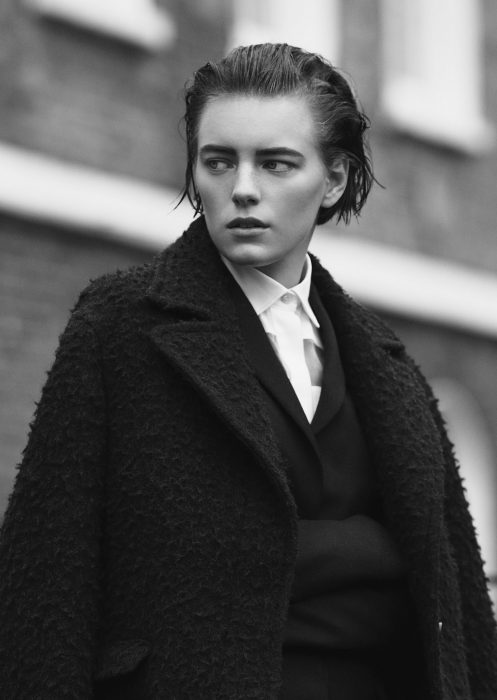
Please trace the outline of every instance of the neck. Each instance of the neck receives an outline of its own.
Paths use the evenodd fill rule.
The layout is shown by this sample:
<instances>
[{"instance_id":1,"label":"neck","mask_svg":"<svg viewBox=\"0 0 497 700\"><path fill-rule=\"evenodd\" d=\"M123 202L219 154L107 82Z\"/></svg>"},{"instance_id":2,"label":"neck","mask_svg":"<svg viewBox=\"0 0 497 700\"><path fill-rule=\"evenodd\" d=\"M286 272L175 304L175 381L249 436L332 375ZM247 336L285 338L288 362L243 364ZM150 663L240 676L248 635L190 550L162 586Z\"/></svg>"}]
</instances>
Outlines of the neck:
<instances>
[{"instance_id":1,"label":"neck","mask_svg":"<svg viewBox=\"0 0 497 700\"><path fill-rule=\"evenodd\" d=\"M301 282L305 275L307 264L306 258L305 258L301 265L290 268L281 269L277 264L269 265L255 268L264 274L270 277L288 289L295 286Z\"/></svg>"}]
</instances>

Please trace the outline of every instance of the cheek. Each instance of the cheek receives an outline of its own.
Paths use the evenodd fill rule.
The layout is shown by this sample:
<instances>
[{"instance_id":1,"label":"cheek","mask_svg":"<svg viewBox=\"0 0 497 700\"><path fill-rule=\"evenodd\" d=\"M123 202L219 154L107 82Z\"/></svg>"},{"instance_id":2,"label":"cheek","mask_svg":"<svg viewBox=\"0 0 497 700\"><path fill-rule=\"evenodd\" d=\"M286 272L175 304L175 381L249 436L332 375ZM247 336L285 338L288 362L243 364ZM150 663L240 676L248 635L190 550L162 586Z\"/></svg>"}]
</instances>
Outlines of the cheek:
<instances>
[{"instance_id":1,"label":"cheek","mask_svg":"<svg viewBox=\"0 0 497 700\"><path fill-rule=\"evenodd\" d=\"M302 184L288 192L286 198L285 207L289 214L301 218L305 218L310 215L314 216L317 212L321 204L324 194L324 186L322 180L317 180Z\"/></svg>"},{"instance_id":2,"label":"cheek","mask_svg":"<svg viewBox=\"0 0 497 700\"><path fill-rule=\"evenodd\" d=\"M195 184L204 208L204 210L212 205L213 198L213 194L216 192L206 184L204 177L203 179L201 175L195 178Z\"/></svg>"},{"instance_id":3,"label":"cheek","mask_svg":"<svg viewBox=\"0 0 497 700\"><path fill-rule=\"evenodd\" d=\"M195 178L195 183L204 207L204 210L209 207L215 207L220 206L226 196L225 188L222 182L218 182L221 178L210 179L200 173Z\"/></svg>"}]
</instances>

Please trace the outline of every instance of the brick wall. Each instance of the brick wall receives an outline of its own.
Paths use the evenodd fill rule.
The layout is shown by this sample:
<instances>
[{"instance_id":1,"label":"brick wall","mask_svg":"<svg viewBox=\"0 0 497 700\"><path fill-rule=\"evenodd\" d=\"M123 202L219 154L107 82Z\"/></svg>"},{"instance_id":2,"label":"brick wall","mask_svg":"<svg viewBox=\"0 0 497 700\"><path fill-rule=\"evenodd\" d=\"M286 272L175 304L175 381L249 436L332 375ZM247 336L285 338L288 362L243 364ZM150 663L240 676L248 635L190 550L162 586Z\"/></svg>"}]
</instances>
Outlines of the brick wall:
<instances>
[{"instance_id":1,"label":"brick wall","mask_svg":"<svg viewBox=\"0 0 497 700\"><path fill-rule=\"evenodd\" d=\"M56 21L44 18L30 11L20 2L5 0L2 16L2 46L0 50L0 105L3 114L0 123L0 139L67 160L174 186L180 182L183 174L183 143L177 130L183 110L182 87L194 69L212 55L221 54L224 46L224 29L219 17L219 3L207 3L214 9L209 16L196 2L168 2L168 8L177 25L178 39L171 48L151 53L116 40Z\"/></svg>"}]
</instances>

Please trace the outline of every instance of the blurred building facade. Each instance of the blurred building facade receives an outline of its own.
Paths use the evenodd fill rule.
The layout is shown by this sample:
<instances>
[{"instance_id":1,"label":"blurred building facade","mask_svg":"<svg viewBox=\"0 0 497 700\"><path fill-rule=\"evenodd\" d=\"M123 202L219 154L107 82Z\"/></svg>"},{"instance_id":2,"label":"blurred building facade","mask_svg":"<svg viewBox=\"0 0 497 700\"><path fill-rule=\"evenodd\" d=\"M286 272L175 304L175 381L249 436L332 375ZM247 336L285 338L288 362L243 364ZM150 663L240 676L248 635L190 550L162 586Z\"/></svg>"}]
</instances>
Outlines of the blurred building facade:
<instances>
[{"instance_id":1,"label":"blurred building facade","mask_svg":"<svg viewBox=\"0 0 497 700\"><path fill-rule=\"evenodd\" d=\"M385 188L375 187L359 223L318 231L313 249L337 278L355 297L377 309L395 328L435 387L459 456L490 575L497 573L497 366L497 245L496 237L497 7L492 0L372 0L252 0L105 0L4 0L0 13L0 164L0 399L0 510L5 506L34 407L68 313L87 281L107 271L141 262L178 235L192 216L185 207L172 211L184 170L184 146L179 130L184 82L196 67L236 44L280 40L323 53L351 75L365 110L372 120L371 141L377 178Z\"/></svg>"}]
</instances>

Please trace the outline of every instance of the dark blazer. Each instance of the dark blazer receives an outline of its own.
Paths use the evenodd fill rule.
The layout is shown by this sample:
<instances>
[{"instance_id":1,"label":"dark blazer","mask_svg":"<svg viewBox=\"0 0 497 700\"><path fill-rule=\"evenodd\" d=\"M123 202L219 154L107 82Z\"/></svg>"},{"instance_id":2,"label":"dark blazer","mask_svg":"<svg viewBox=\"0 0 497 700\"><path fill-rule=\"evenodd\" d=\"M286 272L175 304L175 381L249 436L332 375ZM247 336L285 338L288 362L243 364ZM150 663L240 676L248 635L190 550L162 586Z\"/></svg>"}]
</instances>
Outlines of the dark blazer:
<instances>
[{"instance_id":1,"label":"dark blazer","mask_svg":"<svg viewBox=\"0 0 497 700\"><path fill-rule=\"evenodd\" d=\"M297 549L297 512L287 481L286 463L272 429L264 394L249 358L229 293L230 277L208 236L203 219L197 220L183 237L147 265L96 280L83 292L65 330L39 404L3 526L0 547L0 698L22 700L110 698L236 700L277 698L280 684L281 646ZM409 583L418 613L432 700L494 700L497 696L497 648L495 628L474 533L450 447L429 388L397 338L373 314L349 299L315 259L313 281L336 330L346 377L375 466L385 514L408 565Z\"/></svg>"}]
</instances>

